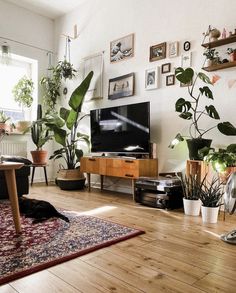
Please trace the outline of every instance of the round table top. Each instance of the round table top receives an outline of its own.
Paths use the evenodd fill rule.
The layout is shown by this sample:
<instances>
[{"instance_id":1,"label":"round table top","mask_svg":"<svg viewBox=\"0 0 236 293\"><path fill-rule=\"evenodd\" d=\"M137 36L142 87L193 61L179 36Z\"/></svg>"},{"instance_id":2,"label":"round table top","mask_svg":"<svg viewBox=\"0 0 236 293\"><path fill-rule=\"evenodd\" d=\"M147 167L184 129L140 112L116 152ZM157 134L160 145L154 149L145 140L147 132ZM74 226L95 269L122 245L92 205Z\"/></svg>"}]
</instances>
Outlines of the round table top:
<instances>
[{"instance_id":1,"label":"round table top","mask_svg":"<svg viewBox=\"0 0 236 293\"><path fill-rule=\"evenodd\" d=\"M15 169L19 169L25 165L23 163L13 162L3 162L1 163L0 164L0 170L8 170Z\"/></svg>"}]
</instances>

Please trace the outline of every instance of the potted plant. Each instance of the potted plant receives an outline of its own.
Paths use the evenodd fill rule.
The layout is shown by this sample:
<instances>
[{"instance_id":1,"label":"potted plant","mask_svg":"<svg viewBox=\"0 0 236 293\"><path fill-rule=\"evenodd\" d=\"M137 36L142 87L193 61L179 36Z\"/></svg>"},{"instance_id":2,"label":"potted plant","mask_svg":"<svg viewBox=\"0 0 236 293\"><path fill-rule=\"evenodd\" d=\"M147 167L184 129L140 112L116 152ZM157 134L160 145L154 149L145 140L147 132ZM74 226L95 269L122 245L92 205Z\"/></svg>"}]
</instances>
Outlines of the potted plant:
<instances>
[{"instance_id":1,"label":"potted plant","mask_svg":"<svg viewBox=\"0 0 236 293\"><path fill-rule=\"evenodd\" d=\"M219 53L215 50L217 49L207 48L203 54L205 57L206 55L207 66L211 66L215 64L218 64L219 62Z\"/></svg>"},{"instance_id":2,"label":"potted plant","mask_svg":"<svg viewBox=\"0 0 236 293\"><path fill-rule=\"evenodd\" d=\"M234 172L234 171L236 164L236 144L231 144L224 148L219 148L218 151L214 148L203 148L203 149L199 151L199 153L207 163L210 163L215 171L218 172L220 178L224 184L226 183L227 179L232 172Z\"/></svg>"},{"instance_id":3,"label":"potted plant","mask_svg":"<svg viewBox=\"0 0 236 293\"><path fill-rule=\"evenodd\" d=\"M202 117L207 117L211 119L218 120L220 119L218 112L212 104L208 105L202 105L202 99L205 98L209 100L214 100L212 92L208 85L212 85L212 83L207 75L201 72L197 73L194 79L194 70L191 68L187 68L185 69L180 67L175 70L175 75L178 80L182 83L186 85L188 89L189 99L180 98L176 101L175 108L176 112L180 113L179 116L181 118L190 121L189 132L189 139L186 139L189 151L189 158L192 160L202 160L199 155L198 150L206 146L210 147L212 140L203 138L209 131L216 127L217 127L220 132L226 135L236 135L236 128L229 122L222 122L215 125L207 129L200 123ZM169 147L173 148L177 141L181 141L185 139L182 134L178 133L175 138L175 140L171 143ZM196 89L197 83L198 80L202 81L205 85Z\"/></svg>"},{"instance_id":4,"label":"potted plant","mask_svg":"<svg viewBox=\"0 0 236 293\"><path fill-rule=\"evenodd\" d=\"M10 117L7 116L3 110L0 110L0 130L8 130L9 126L5 123L10 120Z\"/></svg>"},{"instance_id":5,"label":"potted plant","mask_svg":"<svg viewBox=\"0 0 236 293\"><path fill-rule=\"evenodd\" d=\"M201 209L202 219L204 223L217 223L218 215L220 206L223 205L222 201L222 197L224 193L222 182L217 178L213 177L211 181L207 182L205 181L202 186L200 190L200 199L202 203Z\"/></svg>"},{"instance_id":6,"label":"potted plant","mask_svg":"<svg viewBox=\"0 0 236 293\"><path fill-rule=\"evenodd\" d=\"M24 108L29 108L32 106L33 100L34 83L33 83L32 79L27 78L27 76L23 76L14 87L12 91L14 98L17 103ZM16 124L16 128L18 132L25 132L25 131L30 125L30 121L18 121Z\"/></svg>"},{"instance_id":7,"label":"potted plant","mask_svg":"<svg viewBox=\"0 0 236 293\"><path fill-rule=\"evenodd\" d=\"M55 73L59 76L60 76L61 79L64 78L64 80L69 79L71 79L76 76L75 75L77 71L73 68L73 66L70 62L65 59L64 61L59 61L54 69Z\"/></svg>"},{"instance_id":8,"label":"potted plant","mask_svg":"<svg viewBox=\"0 0 236 293\"><path fill-rule=\"evenodd\" d=\"M204 182L205 181L199 182L197 176L192 176L191 174L188 178L185 174L184 178L181 174L180 178L182 186L183 192L183 197L184 213L187 215L195 216L199 216L200 212L201 205L200 196L200 191Z\"/></svg>"},{"instance_id":9,"label":"potted plant","mask_svg":"<svg viewBox=\"0 0 236 293\"><path fill-rule=\"evenodd\" d=\"M60 188L67 190L76 189L80 189L84 187L85 179L83 174L81 174L79 169L80 159L83 155L83 151L79 147L79 141L84 141L89 143L88 136L77 131L79 123L84 116L81 115L81 110L83 101L90 84L91 80L93 76L93 71L91 71L81 83L74 91L71 96L69 100L69 104L70 110L63 107L60 110L60 117L56 114L48 115L45 120L48 127L53 131L54 135L55 141L61 145L62 147L54 152L50 159L57 159L62 158L66 164L65 168L59 170L58 175L56 181Z\"/></svg>"},{"instance_id":10,"label":"potted plant","mask_svg":"<svg viewBox=\"0 0 236 293\"><path fill-rule=\"evenodd\" d=\"M231 48L227 48L227 54L229 54L229 61L232 62L236 61L236 49Z\"/></svg>"},{"instance_id":11,"label":"potted plant","mask_svg":"<svg viewBox=\"0 0 236 293\"><path fill-rule=\"evenodd\" d=\"M33 163L36 164L42 165L47 163L47 156L48 152L47 151L42 149L43 145L52 138L52 135L50 135L49 128L46 126L42 117L42 109L41 105L38 105L37 116L37 120L32 122L31 127L30 125L31 136L32 140L36 147L36 150L32 151L31 152Z\"/></svg>"}]
</instances>

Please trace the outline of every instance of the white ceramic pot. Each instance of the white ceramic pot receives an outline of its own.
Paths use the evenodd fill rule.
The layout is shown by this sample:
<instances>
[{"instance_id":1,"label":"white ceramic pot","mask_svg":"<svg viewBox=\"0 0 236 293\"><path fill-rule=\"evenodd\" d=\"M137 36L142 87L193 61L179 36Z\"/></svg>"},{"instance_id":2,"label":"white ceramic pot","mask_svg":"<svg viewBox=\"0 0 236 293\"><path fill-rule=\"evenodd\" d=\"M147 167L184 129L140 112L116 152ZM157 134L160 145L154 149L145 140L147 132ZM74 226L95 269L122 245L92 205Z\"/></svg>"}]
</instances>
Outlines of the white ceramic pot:
<instances>
[{"instance_id":1,"label":"white ceramic pot","mask_svg":"<svg viewBox=\"0 0 236 293\"><path fill-rule=\"evenodd\" d=\"M186 215L195 216L199 216L200 212L201 203L200 199L196 200L192 200L183 198L184 212Z\"/></svg>"},{"instance_id":2,"label":"white ceramic pot","mask_svg":"<svg viewBox=\"0 0 236 293\"><path fill-rule=\"evenodd\" d=\"M219 210L219 207L209 207L201 206L201 209L202 219L204 223L217 223Z\"/></svg>"}]
</instances>

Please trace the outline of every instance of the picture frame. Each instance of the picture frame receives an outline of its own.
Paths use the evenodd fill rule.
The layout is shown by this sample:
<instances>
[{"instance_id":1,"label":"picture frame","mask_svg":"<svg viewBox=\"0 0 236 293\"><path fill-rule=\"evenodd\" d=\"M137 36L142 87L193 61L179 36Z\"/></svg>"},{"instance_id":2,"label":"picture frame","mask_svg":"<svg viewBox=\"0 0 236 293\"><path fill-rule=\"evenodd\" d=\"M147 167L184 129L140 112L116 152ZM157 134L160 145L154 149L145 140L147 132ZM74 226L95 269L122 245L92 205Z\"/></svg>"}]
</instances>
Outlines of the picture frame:
<instances>
[{"instance_id":1,"label":"picture frame","mask_svg":"<svg viewBox=\"0 0 236 293\"><path fill-rule=\"evenodd\" d=\"M167 64L162 64L161 69L162 74L167 73L169 73L171 70L171 63L165 63Z\"/></svg>"},{"instance_id":2,"label":"picture frame","mask_svg":"<svg viewBox=\"0 0 236 293\"><path fill-rule=\"evenodd\" d=\"M170 58L177 57L179 53L179 42L177 41L175 42L171 42L169 45L169 56Z\"/></svg>"},{"instance_id":3,"label":"picture frame","mask_svg":"<svg viewBox=\"0 0 236 293\"><path fill-rule=\"evenodd\" d=\"M151 62L163 59L167 58L166 57L166 42L165 42L158 44L150 47L150 52L149 61Z\"/></svg>"},{"instance_id":4,"label":"picture frame","mask_svg":"<svg viewBox=\"0 0 236 293\"><path fill-rule=\"evenodd\" d=\"M189 41L185 41L187 42L184 42L183 47L184 51L189 51L191 46L191 43Z\"/></svg>"},{"instance_id":5,"label":"picture frame","mask_svg":"<svg viewBox=\"0 0 236 293\"><path fill-rule=\"evenodd\" d=\"M185 52L185 53L181 55L181 66L182 68L186 68L191 67L192 59L192 53L190 52Z\"/></svg>"},{"instance_id":6,"label":"picture frame","mask_svg":"<svg viewBox=\"0 0 236 293\"><path fill-rule=\"evenodd\" d=\"M130 34L115 40L110 42L110 63L115 63L124 60L128 59L134 56L134 33Z\"/></svg>"},{"instance_id":7,"label":"picture frame","mask_svg":"<svg viewBox=\"0 0 236 293\"><path fill-rule=\"evenodd\" d=\"M166 76L166 86L174 85L175 83L175 75L173 74Z\"/></svg>"},{"instance_id":8,"label":"picture frame","mask_svg":"<svg viewBox=\"0 0 236 293\"><path fill-rule=\"evenodd\" d=\"M90 84L89 88L85 96L85 101L91 101L89 100L99 99L103 98L103 66L104 52L99 52L101 53L94 54L83 58L83 77L85 78L90 71L93 71L94 73L93 77Z\"/></svg>"},{"instance_id":9,"label":"picture frame","mask_svg":"<svg viewBox=\"0 0 236 293\"><path fill-rule=\"evenodd\" d=\"M159 67L154 67L156 68L153 68L145 70L145 88L146 90L150 90L157 89L159 84Z\"/></svg>"},{"instance_id":10,"label":"picture frame","mask_svg":"<svg viewBox=\"0 0 236 293\"><path fill-rule=\"evenodd\" d=\"M134 73L130 73L125 75L110 79L109 80L108 98L109 100L113 100L125 97L133 96L134 94Z\"/></svg>"}]
</instances>

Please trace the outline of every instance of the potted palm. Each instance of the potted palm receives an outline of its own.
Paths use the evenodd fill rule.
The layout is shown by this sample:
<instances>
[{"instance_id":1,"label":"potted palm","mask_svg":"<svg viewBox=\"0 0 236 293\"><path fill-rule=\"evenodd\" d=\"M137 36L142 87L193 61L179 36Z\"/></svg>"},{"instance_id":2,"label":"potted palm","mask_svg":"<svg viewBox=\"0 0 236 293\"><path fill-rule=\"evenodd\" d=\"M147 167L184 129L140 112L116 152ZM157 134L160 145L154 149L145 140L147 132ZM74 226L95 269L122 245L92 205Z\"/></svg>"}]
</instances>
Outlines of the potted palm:
<instances>
[{"instance_id":1,"label":"potted palm","mask_svg":"<svg viewBox=\"0 0 236 293\"><path fill-rule=\"evenodd\" d=\"M207 117L214 120L220 120L220 117L216 109L213 104L202 105L202 99L205 98L210 101L214 100L212 92L208 85L212 85L212 83L207 75L201 72L196 73L195 79L194 76L194 70L191 68L187 68L185 69L180 67L175 70L175 75L177 79L183 84L187 85L189 99L180 98L176 101L175 108L176 112L180 113L179 116L181 118L190 121L189 132L189 137L186 141L188 146L189 152L189 158L192 160L201 160L198 151L205 146L210 147L212 140L210 139L205 139L204 136L211 130L217 127L219 131L223 134L228 135L236 135L236 128L229 122L224 122L218 123L211 127L206 129L202 123L200 123L203 117ZM185 139L182 134L178 133L175 138L174 143L171 143L169 147L173 148L176 143L176 140L180 141ZM207 85L205 85L196 89L197 83L199 80Z\"/></svg>"},{"instance_id":2,"label":"potted palm","mask_svg":"<svg viewBox=\"0 0 236 293\"><path fill-rule=\"evenodd\" d=\"M220 178L213 177L211 181L204 182L200 190L200 199L202 203L201 209L202 219L204 223L217 223L219 208L223 203L222 202L222 197L224 193L223 187L223 183L218 179Z\"/></svg>"},{"instance_id":3,"label":"potted palm","mask_svg":"<svg viewBox=\"0 0 236 293\"><path fill-rule=\"evenodd\" d=\"M205 181L199 182L197 176L192 176L191 174L188 178L185 174L184 178L181 174L180 178L182 186L183 192L183 200L184 212L186 215L195 216L199 216L200 212L201 205L200 196L200 191L204 182Z\"/></svg>"},{"instance_id":4,"label":"potted palm","mask_svg":"<svg viewBox=\"0 0 236 293\"><path fill-rule=\"evenodd\" d=\"M89 87L91 80L93 76L93 71L91 71L81 83L74 91L71 96L69 100L69 105L70 109L60 108L59 117L57 114L47 115L45 120L47 125L53 132L55 141L61 145L61 148L55 151L54 152L50 159L57 159L62 158L66 165L58 171L58 175L56 181L60 188L65 190L80 189L84 187L85 179L83 173L82 175L79 168L80 164L80 159L83 155L83 151L79 147L79 142L84 141L89 143L88 135L79 133L78 128L79 123L86 115L81 115L81 110L84 98Z\"/></svg>"}]
</instances>

